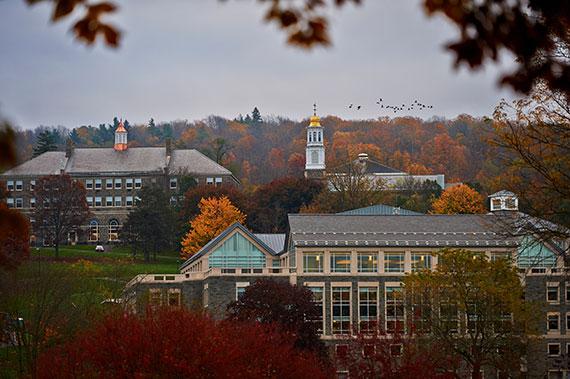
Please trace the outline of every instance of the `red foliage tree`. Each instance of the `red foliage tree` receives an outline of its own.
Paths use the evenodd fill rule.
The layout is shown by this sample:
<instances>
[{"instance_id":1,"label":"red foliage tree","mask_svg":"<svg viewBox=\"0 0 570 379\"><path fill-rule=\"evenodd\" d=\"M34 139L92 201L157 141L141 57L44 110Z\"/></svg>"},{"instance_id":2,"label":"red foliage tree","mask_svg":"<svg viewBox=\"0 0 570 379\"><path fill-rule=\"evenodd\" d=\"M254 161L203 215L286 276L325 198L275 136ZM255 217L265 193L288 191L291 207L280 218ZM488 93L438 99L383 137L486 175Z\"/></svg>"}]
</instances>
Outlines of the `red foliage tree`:
<instances>
[{"instance_id":1,"label":"red foliage tree","mask_svg":"<svg viewBox=\"0 0 570 379\"><path fill-rule=\"evenodd\" d=\"M2 183L0 183L0 269L14 270L19 265L21 261L29 257L29 224L26 217L18 211L14 209L9 209L3 200L5 196L4 188Z\"/></svg>"},{"instance_id":2,"label":"red foliage tree","mask_svg":"<svg viewBox=\"0 0 570 379\"><path fill-rule=\"evenodd\" d=\"M108 318L68 343L44 352L39 358L38 378L66 378L89 377L130 378L139 377L186 378L258 378L262 377L277 378L297 378L301 377L320 378L330 377L330 372L320 364L312 353L298 351L294 346L294 339L289 335L280 333L273 327L259 324L221 321L217 322L200 314L179 310L162 310L144 317L129 315Z\"/></svg>"},{"instance_id":3,"label":"red foliage tree","mask_svg":"<svg viewBox=\"0 0 570 379\"><path fill-rule=\"evenodd\" d=\"M372 334L359 334L345 345L341 345L336 348L336 362L337 370L343 370L348 371L351 378L411 379L421 378L444 379L456 378L454 371L457 367L458 361L442 354L438 347L411 338L398 333L392 336L388 336L377 333Z\"/></svg>"},{"instance_id":4,"label":"red foliage tree","mask_svg":"<svg viewBox=\"0 0 570 379\"><path fill-rule=\"evenodd\" d=\"M326 351L319 334L317 325L309 320L314 320L321 316L318 309L313 302L312 292L308 288L301 286L294 286L285 281L279 281L267 279L261 279L246 288L245 292L241 295L237 301L231 303L228 307L228 320L239 321L255 320L263 324L276 324L286 333L295 339L295 347L316 352L322 357L326 357Z\"/></svg>"}]
</instances>

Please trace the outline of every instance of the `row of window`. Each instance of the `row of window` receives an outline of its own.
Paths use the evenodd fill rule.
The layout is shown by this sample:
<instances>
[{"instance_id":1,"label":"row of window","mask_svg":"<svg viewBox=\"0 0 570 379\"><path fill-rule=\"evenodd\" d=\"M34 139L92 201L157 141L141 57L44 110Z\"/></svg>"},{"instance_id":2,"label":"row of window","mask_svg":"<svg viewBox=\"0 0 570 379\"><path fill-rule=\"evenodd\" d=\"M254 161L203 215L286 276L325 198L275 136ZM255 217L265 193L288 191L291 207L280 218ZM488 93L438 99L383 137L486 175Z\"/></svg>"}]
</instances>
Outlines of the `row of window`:
<instances>
[{"instance_id":1,"label":"row of window","mask_svg":"<svg viewBox=\"0 0 570 379\"><path fill-rule=\"evenodd\" d=\"M134 200L141 200L137 197L129 196L124 197L124 202L122 196L113 196L99 197L95 197L87 196L86 201L89 207L120 207L125 206L129 207L134 205Z\"/></svg>"},{"instance_id":2,"label":"row of window","mask_svg":"<svg viewBox=\"0 0 570 379\"><path fill-rule=\"evenodd\" d=\"M17 181L12 180L8 180L6 183L7 190L10 191L23 191L24 187L24 184L22 180L15 180ZM29 187L30 191L34 191L36 183L36 181L35 180L31 180L29 184Z\"/></svg>"},{"instance_id":3,"label":"row of window","mask_svg":"<svg viewBox=\"0 0 570 379\"><path fill-rule=\"evenodd\" d=\"M142 188L142 178L124 178L125 188L128 190L134 189L138 189ZM101 190L103 187L103 179L85 179L85 188L88 190ZM123 179L119 178L111 179L105 179L105 189L122 189L123 185Z\"/></svg>"},{"instance_id":4,"label":"row of window","mask_svg":"<svg viewBox=\"0 0 570 379\"><path fill-rule=\"evenodd\" d=\"M405 273L406 254L403 250L399 252L360 252L356 253L355 262L357 266L357 272L362 273L378 273L380 268L384 270L380 272L395 273ZM329 256L329 272L334 273L348 273L352 271L352 253L349 251L345 252L331 252ZM303 272L308 273L321 273L325 272L324 260L325 256L323 252L307 252L303 254ZM412 271L416 271L432 268L432 253L426 252L413 252L410 256L410 266ZM490 254L492 260L509 257L507 252L494 252ZM379 268L379 259L383 257L383 265Z\"/></svg>"}]
</instances>

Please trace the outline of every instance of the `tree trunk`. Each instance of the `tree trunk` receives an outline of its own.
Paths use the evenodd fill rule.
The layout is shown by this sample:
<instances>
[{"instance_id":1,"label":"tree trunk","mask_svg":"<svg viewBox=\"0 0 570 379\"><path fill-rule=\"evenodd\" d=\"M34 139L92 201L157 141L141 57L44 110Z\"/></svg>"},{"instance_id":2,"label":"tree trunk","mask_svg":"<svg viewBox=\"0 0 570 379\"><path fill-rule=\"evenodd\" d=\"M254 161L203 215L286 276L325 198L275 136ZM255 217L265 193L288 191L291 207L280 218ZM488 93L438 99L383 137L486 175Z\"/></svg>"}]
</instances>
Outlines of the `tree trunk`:
<instances>
[{"instance_id":1,"label":"tree trunk","mask_svg":"<svg viewBox=\"0 0 570 379\"><path fill-rule=\"evenodd\" d=\"M55 258L58 259L59 257L59 242L56 240L55 244L54 242L55 252Z\"/></svg>"},{"instance_id":2,"label":"tree trunk","mask_svg":"<svg viewBox=\"0 0 570 379\"><path fill-rule=\"evenodd\" d=\"M479 361L477 361L473 363L472 372L472 379L482 379L481 366L481 362Z\"/></svg>"}]
</instances>

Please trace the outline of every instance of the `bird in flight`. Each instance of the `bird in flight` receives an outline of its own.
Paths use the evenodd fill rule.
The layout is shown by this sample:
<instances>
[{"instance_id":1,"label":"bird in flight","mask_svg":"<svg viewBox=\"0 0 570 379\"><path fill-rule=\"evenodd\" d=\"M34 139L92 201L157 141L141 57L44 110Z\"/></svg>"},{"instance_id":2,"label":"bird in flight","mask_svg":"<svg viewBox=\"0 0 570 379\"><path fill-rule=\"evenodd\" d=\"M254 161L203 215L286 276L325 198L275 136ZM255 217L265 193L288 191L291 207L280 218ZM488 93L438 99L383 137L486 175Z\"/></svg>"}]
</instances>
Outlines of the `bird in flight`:
<instances>
[{"instance_id":1,"label":"bird in flight","mask_svg":"<svg viewBox=\"0 0 570 379\"><path fill-rule=\"evenodd\" d=\"M361 105L358 105L357 108L357 110L360 110L361 109Z\"/></svg>"},{"instance_id":2,"label":"bird in flight","mask_svg":"<svg viewBox=\"0 0 570 379\"><path fill-rule=\"evenodd\" d=\"M351 103L348 108L351 109L353 106L353 104Z\"/></svg>"}]
</instances>

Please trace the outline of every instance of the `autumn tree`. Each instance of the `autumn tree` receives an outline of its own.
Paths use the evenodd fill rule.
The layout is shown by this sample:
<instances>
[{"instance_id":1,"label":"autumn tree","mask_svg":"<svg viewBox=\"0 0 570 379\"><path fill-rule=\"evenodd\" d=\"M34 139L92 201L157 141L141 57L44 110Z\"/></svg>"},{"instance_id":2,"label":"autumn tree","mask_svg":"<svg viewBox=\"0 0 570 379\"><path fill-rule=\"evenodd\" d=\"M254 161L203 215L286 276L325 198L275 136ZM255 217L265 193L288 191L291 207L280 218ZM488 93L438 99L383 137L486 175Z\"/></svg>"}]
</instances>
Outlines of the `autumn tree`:
<instances>
[{"instance_id":1,"label":"autumn tree","mask_svg":"<svg viewBox=\"0 0 570 379\"><path fill-rule=\"evenodd\" d=\"M330 369L323 366L312 353L295 349L293 336L281 333L273 327L257 323L241 322L215 321L199 313L192 313L183 309L163 310L144 316L130 314L107 318L94 327L83 332L76 339L55 347L41 355L39 362L41 368L38 372L39 378L50 378L55 372L59 378L93 377L103 374L110 377L132 377L197 378L204 377L223 378L227 377L244 378L257 378L268 377L291 378L308 377L317 379L331 377Z\"/></svg>"},{"instance_id":2,"label":"autumn tree","mask_svg":"<svg viewBox=\"0 0 570 379\"><path fill-rule=\"evenodd\" d=\"M37 181L35 190L36 204L34 211L35 224L39 237L53 244L57 258L59 255L59 247L61 242L73 231L77 232L89 215L89 211L86 199L86 192L82 183L72 179L68 174L60 174L58 175L50 175L42 177Z\"/></svg>"},{"instance_id":3,"label":"autumn tree","mask_svg":"<svg viewBox=\"0 0 570 379\"><path fill-rule=\"evenodd\" d=\"M293 335L295 342L295 348L312 351L319 354L324 359L326 355L325 345L321 342L317 324L309 320L315 320L322 316L319 309L314 305L312 292L307 287L291 285L286 281L280 281L269 279L260 279L246 288L244 293L234 302L230 303L227 310L227 319L233 321L245 321L254 320L262 324L277 324L282 332Z\"/></svg>"},{"instance_id":4,"label":"autumn tree","mask_svg":"<svg viewBox=\"0 0 570 379\"><path fill-rule=\"evenodd\" d=\"M457 358L448 355L442 350L437 342L423 340L419 341L413 337L400 333L388 337L379 330L372 333L358 333L344 346L338 347L335 359L337 370L341 369L349 372L349 377L360 378L407 379L425 378L442 379L452 379L457 377L452 373L457 364Z\"/></svg>"},{"instance_id":5,"label":"autumn tree","mask_svg":"<svg viewBox=\"0 0 570 379\"><path fill-rule=\"evenodd\" d=\"M202 199L199 204L200 213L190 222L190 230L183 240L182 245L181 258L187 259L200 250L205 244L218 235L234 222L244 223L246 217L225 195L219 198L211 197Z\"/></svg>"},{"instance_id":6,"label":"autumn tree","mask_svg":"<svg viewBox=\"0 0 570 379\"><path fill-rule=\"evenodd\" d=\"M224 163L226 157L230 151L232 147L225 139L221 138L215 138L211 144L211 148L207 149L205 152L210 158L220 165Z\"/></svg>"},{"instance_id":7,"label":"autumn tree","mask_svg":"<svg viewBox=\"0 0 570 379\"><path fill-rule=\"evenodd\" d=\"M439 198L433 201L432 208L433 213L440 214L470 214L483 213L486 211L483 198L479 193L470 187L464 184L460 184L449 188L444 191Z\"/></svg>"},{"instance_id":8,"label":"autumn tree","mask_svg":"<svg viewBox=\"0 0 570 379\"><path fill-rule=\"evenodd\" d=\"M139 199L135 203L135 208L129 213L121 231L121 238L129 244L134 256L139 250L143 254L145 262L150 262L151 256L155 261L157 252L175 249L176 225L177 218L174 210L170 204L170 194L166 192L163 188L156 186L144 186L139 195Z\"/></svg>"},{"instance_id":9,"label":"autumn tree","mask_svg":"<svg viewBox=\"0 0 570 379\"><path fill-rule=\"evenodd\" d=\"M516 268L508 258L491 261L483 254L475 253L459 249L447 249L438 253L438 264L434 271L426 270L411 273L404 278L403 299L407 306L408 320L414 327L408 327L408 332L438 344L440 349L449 356L462 357L462 367L476 379L481 379L481 369L486 366L505 372L518 372L520 368L520 360L524 353L528 336L536 332L536 309L530 304L524 301L524 289Z\"/></svg>"},{"instance_id":10,"label":"autumn tree","mask_svg":"<svg viewBox=\"0 0 570 379\"><path fill-rule=\"evenodd\" d=\"M385 185L383 180L367 174L363 169L359 162L350 160L327 176L328 183L328 187L321 192L309 206L303 208L302 211L307 213L312 212L335 213L353 209L360 208L381 203L386 198L386 194L383 190Z\"/></svg>"},{"instance_id":11,"label":"autumn tree","mask_svg":"<svg viewBox=\"0 0 570 379\"><path fill-rule=\"evenodd\" d=\"M251 196L250 202L251 206L248 216L248 225L257 232L265 232L274 233L276 232L285 233L288 223L287 216L290 213L298 213L300 209L312 203L323 190L325 186L323 182L302 178L298 178L284 177L286 178L277 179L267 184L258 187Z\"/></svg>"},{"instance_id":12,"label":"autumn tree","mask_svg":"<svg viewBox=\"0 0 570 379\"><path fill-rule=\"evenodd\" d=\"M5 202L6 193L3 184L0 182L0 270L15 270L21 262L29 257L29 250L30 228L27 218L17 210L8 208Z\"/></svg>"},{"instance_id":13,"label":"autumn tree","mask_svg":"<svg viewBox=\"0 0 570 379\"><path fill-rule=\"evenodd\" d=\"M513 191L519 196L524 210L531 215L549 220L566 228L551 227L544 230L541 238L545 240L552 238L568 238L570 225L570 102L568 97L562 93L552 91L542 83L536 87L531 96L518 100L511 105L504 101L500 103L495 112L494 121L494 135L490 142L497 148L493 151L499 163L505 168L498 179L498 185Z\"/></svg>"}]
</instances>

